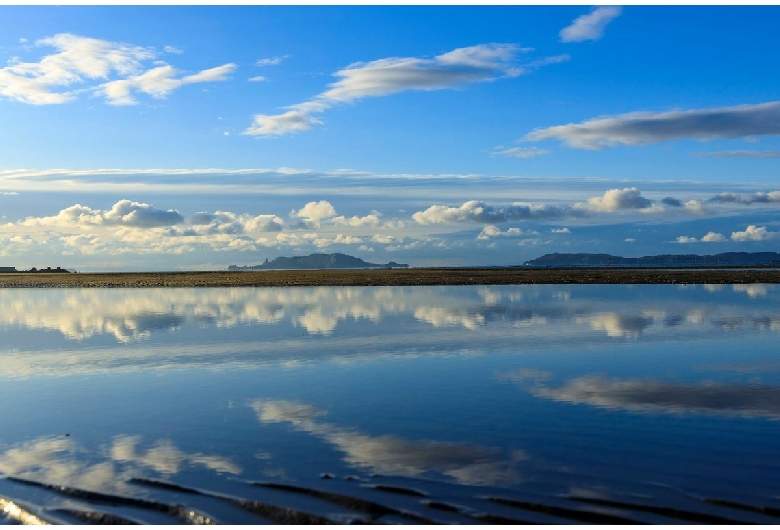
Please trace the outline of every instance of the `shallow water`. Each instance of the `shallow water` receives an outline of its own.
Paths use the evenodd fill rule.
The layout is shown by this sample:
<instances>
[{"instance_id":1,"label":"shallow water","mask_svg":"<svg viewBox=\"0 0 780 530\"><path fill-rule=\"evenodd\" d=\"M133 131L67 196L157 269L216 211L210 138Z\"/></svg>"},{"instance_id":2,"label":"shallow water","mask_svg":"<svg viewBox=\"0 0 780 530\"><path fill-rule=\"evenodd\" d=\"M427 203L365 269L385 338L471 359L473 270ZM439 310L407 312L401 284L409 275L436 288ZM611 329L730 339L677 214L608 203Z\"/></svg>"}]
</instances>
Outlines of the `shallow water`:
<instances>
[{"instance_id":1,"label":"shallow water","mask_svg":"<svg viewBox=\"0 0 780 530\"><path fill-rule=\"evenodd\" d=\"M316 516L336 521L401 522L677 522L780 521L780 458L777 451L780 427L780 285L623 285L177 289L9 289L0 291L0 505L10 523L31 515L57 523L109 516L144 522L288 522ZM162 482L194 490L162 489Z\"/></svg>"}]
</instances>

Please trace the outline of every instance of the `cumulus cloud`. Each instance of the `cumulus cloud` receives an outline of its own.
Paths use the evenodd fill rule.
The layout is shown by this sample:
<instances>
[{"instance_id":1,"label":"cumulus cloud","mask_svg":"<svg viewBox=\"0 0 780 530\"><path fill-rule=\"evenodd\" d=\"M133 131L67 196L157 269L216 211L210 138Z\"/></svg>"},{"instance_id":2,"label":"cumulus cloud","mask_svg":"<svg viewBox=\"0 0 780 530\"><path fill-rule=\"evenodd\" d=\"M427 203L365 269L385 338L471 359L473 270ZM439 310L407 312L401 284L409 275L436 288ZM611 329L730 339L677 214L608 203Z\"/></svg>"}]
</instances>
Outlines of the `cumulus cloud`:
<instances>
[{"instance_id":1,"label":"cumulus cloud","mask_svg":"<svg viewBox=\"0 0 780 530\"><path fill-rule=\"evenodd\" d=\"M769 193L763 192L758 192L748 198L746 202L749 204L758 203L780 203L780 191L774 191Z\"/></svg>"},{"instance_id":2,"label":"cumulus cloud","mask_svg":"<svg viewBox=\"0 0 780 530\"><path fill-rule=\"evenodd\" d=\"M725 192L717 194L707 200L707 202L730 204L775 204L780 203L780 191L774 191L770 192L757 192L746 198L737 193Z\"/></svg>"},{"instance_id":3,"label":"cumulus cloud","mask_svg":"<svg viewBox=\"0 0 780 530\"><path fill-rule=\"evenodd\" d=\"M321 221L336 216L336 210L328 201L323 200L319 201L312 201L308 203L302 208L296 211L294 210L290 212L290 217L303 219L307 223L313 226L319 226Z\"/></svg>"},{"instance_id":4,"label":"cumulus cloud","mask_svg":"<svg viewBox=\"0 0 780 530\"><path fill-rule=\"evenodd\" d=\"M338 80L330 85L328 89L308 101L287 107L285 112L274 115L259 114L254 116L253 124L243 133L256 136L271 136L302 132L323 123L312 115L321 113L335 105L353 102L363 98L383 96L411 90L431 91L445 89L471 83L491 81L503 77L516 77L525 71L515 63L516 57L521 50L515 44L482 44L469 47L456 49L430 59L414 57L386 58L364 63L355 63L333 74Z\"/></svg>"},{"instance_id":5,"label":"cumulus cloud","mask_svg":"<svg viewBox=\"0 0 780 530\"><path fill-rule=\"evenodd\" d=\"M642 196L640 191L635 187L621 189L611 189L607 191L600 197L595 197L589 198L585 203L577 203L575 207L593 211L604 212L612 212L627 209L646 209L652 207L652 201Z\"/></svg>"},{"instance_id":6,"label":"cumulus cloud","mask_svg":"<svg viewBox=\"0 0 780 530\"><path fill-rule=\"evenodd\" d=\"M157 62L153 68L146 69L146 64L159 56L155 49L63 33L36 41L35 46L55 48L55 52L44 56L37 62L14 61L0 70L0 96L24 103L36 105L61 104L74 101L80 93L86 92L104 96L109 104L126 105L137 103L130 94L134 91L145 93L156 98L164 97L177 88L185 84L218 81L224 80L237 67L233 63L205 70L189 76L183 76L172 66ZM106 82L100 82L113 77L117 78Z\"/></svg>"},{"instance_id":7,"label":"cumulus cloud","mask_svg":"<svg viewBox=\"0 0 780 530\"><path fill-rule=\"evenodd\" d=\"M597 118L583 122L537 129L526 135L525 139L535 141L557 139L575 148L598 149L620 145L633 145L648 144L681 139L711 140L780 134L780 101L760 104L693 110L662 112L636 112L615 116Z\"/></svg>"},{"instance_id":8,"label":"cumulus cloud","mask_svg":"<svg viewBox=\"0 0 780 530\"><path fill-rule=\"evenodd\" d=\"M478 234L477 239L484 240L490 239L492 237L502 236L509 237L517 237L523 235L538 235L538 232L532 231L524 231L519 228L513 227L506 230L502 231L494 225L488 225Z\"/></svg>"},{"instance_id":9,"label":"cumulus cloud","mask_svg":"<svg viewBox=\"0 0 780 530\"><path fill-rule=\"evenodd\" d=\"M491 156L501 156L522 159L526 159L533 158L550 154L551 151L534 147L522 148L524 147L516 147L507 149L497 148L491 153Z\"/></svg>"},{"instance_id":10,"label":"cumulus cloud","mask_svg":"<svg viewBox=\"0 0 780 530\"><path fill-rule=\"evenodd\" d=\"M561 228L557 228L551 229L552 234L553 233L564 234L570 234L571 232L569 228L567 227L563 227Z\"/></svg>"},{"instance_id":11,"label":"cumulus cloud","mask_svg":"<svg viewBox=\"0 0 780 530\"><path fill-rule=\"evenodd\" d=\"M597 40L601 38L607 25L615 18L621 14L621 7L617 6L605 6L595 8L588 14L580 16L572 22L572 24L561 30L559 34L561 42L580 42L590 40Z\"/></svg>"},{"instance_id":12,"label":"cumulus cloud","mask_svg":"<svg viewBox=\"0 0 780 530\"><path fill-rule=\"evenodd\" d=\"M725 236L719 233L713 232L715 231L711 231L701 238L701 242L722 242L726 240Z\"/></svg>"},{"instance_id":13,"label":"cumulus cloud","mask_svg":"<svg viewBox=\"0 0 780 530\"><path fill-rule=\"evenodd\" d=\"M676 238L676 242L682 244L694 243L698 242L698 241L695 237L685 236L680 236Z\"/></svg>"},{"instance_id":14,"label":"cumulus cloud","mask_svg":"<svg viewBox=\"0 0 780 530\"><path fill-rule=\"evenodd\" d=\"M728 192L723 192L716 195L707 200L709 202L724 203L742 203L743 200L740 194Z\"/></svg>"},{"instance_id":15,"label":"cumulus cloud","mask_svg":"<svg viewBox=\"0 0 780 530\"><path fill-rule=\"evenodd\" d=\"M195 231L201 234L207 233L240 234L246 232L277 232L283 230L283 220L275 215L267 214L254 216L248 215L240 215L230 212L217 211L216 213L199 212L191 216L189 221Z\"/></svg>"},{"instance_id":16,"label":"cumulus cloud","mask_svg":"<svg viewBox=\"0 0 780 530\"><path fill-rule=\"evenodd\" d=\"M333 217L331 220L334 224L343 225L354 227L377 227L381 225L381 221L380 220L381 214L374 210L367 215L362 217L358 216L353 216L349 218L343 216Z\"/></svg>"},{"instance_id":17,"label":"cumulus cloud","mask_svg":"<svg viewBox=\"0 0 780 530\"><path fill-rule=\"evenodd\" d=\"M119 226L145 228L176 225L184 222L183 216L174 210L159 210L148 204L125 200L120 200L109 210L99 210L78 204L61 210L56 216L36 218L29 217L20 223L25 226L92 225Z\"/></svg>"},{"instance_id":18,"label":"cumulus cloud","mask_svg":"<svg viewBox=\"0 0 780 530\"><path fill-rule=\"evenodd\" d=\"M470 222L495 224L508 221L553 218L565 216L565 210L556 206L544 205L536 205L525 203L515 203L507 207L491 207L480 201L468 201L459 207L451 207L440 205L434 205L425 210L414 213L411 218L419 224L437 224Z\"/></svg>"},{"instance_id":19,"label":"cumulus cloud","mask_svg":"<svg viewBox=\"0 0 780 530\"><path fill-rule=\"evenodd\" d=\"M748 241L766 241L774 239L778 236L779 232L770 232L765 226L759 227L755 225L750 225L743 231L738 231L732 232L731 237L732 240L741 242Z\"/></svg>"}]
</instances>

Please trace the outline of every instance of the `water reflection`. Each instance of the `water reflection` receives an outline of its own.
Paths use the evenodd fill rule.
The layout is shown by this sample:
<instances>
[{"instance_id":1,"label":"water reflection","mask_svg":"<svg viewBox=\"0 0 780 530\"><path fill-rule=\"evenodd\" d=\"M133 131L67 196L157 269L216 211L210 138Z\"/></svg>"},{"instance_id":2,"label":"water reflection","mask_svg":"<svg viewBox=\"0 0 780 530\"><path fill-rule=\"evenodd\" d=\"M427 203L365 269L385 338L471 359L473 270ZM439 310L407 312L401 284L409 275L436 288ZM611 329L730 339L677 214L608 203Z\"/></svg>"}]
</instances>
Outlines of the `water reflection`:
<instances>
[{"instance_id":1,"label":"water reflection","mask_svg":"<svg viewBox=\"0 0 780 530\"><path fill-rule=\"evenodd\" d=\"M476 485L508 485L520 483L520 477L514 466L518 462L528 458L522 450L516 450L507 456L499 449L448 442L410 440L393 435L373 436L319 420L328 413L309 405L290 401L256 400L249 405L255 410L260 423L288 423L297 430L308 433L325 441L344 453L344 461L349 465L375 473L408 477L437 475L450 478L461 484Z\"/></svg>"},{"instance_id":2,"label":"water reflection","mask_svg":"<svg viewBox=\"0 0 780 530\"><path fill-rule=\"evenodd\" d=\"M575 378L560 386L552 386L547 382L555 378L552 373L529 370L520 370L500 375L498 380L515 382L522 388L536 397L573 404L583 404L601 408L623 410L633 412L690 413L702 413L749 418L758 417L780 420L780 387L753 383L733 383L709 381L697 382L667 382L654 379L638 379L612 378L602 375L588 375Z\"/></svg>"},{"instance_id":3,"label":"water reflection","mask_svg":"<svg viewBox=\"0 0 780 530\"><path fill-rule=\"evenodd\" d=\"M383 356L476 354L503 349L509 351L587 345L599 346L606 341L657 342L780 331L780 291L776 285L720 286L609 286L527 286L274 288L192 289L95 289L5 290L0 293L0 329L4 340L0 347L0 375L24 377L34 374L62 374L210 366L215 369L270 363L305 363L327 359L352 363Z\"/></svg>"},{"instance_id":4,"label":"water reflection","mask_svg":"<svg viewBox=\"0 0 780 530\"><path fill-rule=\"evenodd\" d=\"M121 492L128 489L127 480L153 472L163 476L169 476L177 473L186 467L197 467L215 472L237 475L241 473L241 467L222 456L197 453L189 454L179 449L170 439L160 439L141 450L141 436L116 436L107 447L92 451L81 445L72 437L43 437L20 443L0 453L0 474L50 484L65 485L103 492Z\"/></svg>"}]
</instances>

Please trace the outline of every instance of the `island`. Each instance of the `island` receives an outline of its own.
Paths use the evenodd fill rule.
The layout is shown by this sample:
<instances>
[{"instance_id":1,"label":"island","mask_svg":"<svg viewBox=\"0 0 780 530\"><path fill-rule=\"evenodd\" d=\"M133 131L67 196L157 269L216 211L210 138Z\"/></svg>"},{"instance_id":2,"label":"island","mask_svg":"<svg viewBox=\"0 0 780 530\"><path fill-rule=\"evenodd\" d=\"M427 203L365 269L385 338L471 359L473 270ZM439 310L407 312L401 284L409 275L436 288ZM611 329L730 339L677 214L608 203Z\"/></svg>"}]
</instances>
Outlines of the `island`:
<instances>
[{"instance_id":1,"label":"island","mask_svg":"<svg viewBox=\"0 0 780 530\"><path fill-rule=\"evenodd\" d=\"M251 266L242 266L232 265L228 266L228 271L259 270L314 270L337 269L371 269L408 268L408 264L402 264L394 262L383 264L378 264L367 262L359 258L341 253L323 254L314 253L307 256L279 257L269 261L267 258L263 264Z\"/></svg>"}]
</instances>

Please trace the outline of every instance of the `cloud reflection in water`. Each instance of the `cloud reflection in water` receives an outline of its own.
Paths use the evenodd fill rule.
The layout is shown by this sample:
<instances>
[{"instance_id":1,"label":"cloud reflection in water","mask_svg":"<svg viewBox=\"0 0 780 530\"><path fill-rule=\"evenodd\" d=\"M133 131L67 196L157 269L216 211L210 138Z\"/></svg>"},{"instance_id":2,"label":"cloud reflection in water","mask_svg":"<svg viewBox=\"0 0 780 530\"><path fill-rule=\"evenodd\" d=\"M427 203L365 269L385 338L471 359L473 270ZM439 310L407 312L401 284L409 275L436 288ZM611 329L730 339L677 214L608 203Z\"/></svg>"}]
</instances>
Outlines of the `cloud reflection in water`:
<instances>
[{"instance_id":1,"label":"cloud reflection in water","mask_svg":"<svg viewBox=\"0 0 780 530\"><path fill-rule=\"evenodd\" d=\"M520 449L507 456L497 449L447 442L410 440L392 435L372 436L350 429L319 421L327 412L308 405L290 401L256 400L249 404L255 411L261 423L290 423L295 429L320 438L344 453L344 461L351 466L370 470L374 473L410 477L421 477L433 474L447 477L461 484L476 485L508 485L520 483L520 477L515 467L516 462L528 458Z\"/></svg>"}]
</instances>

